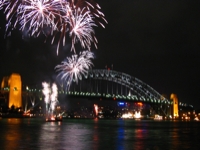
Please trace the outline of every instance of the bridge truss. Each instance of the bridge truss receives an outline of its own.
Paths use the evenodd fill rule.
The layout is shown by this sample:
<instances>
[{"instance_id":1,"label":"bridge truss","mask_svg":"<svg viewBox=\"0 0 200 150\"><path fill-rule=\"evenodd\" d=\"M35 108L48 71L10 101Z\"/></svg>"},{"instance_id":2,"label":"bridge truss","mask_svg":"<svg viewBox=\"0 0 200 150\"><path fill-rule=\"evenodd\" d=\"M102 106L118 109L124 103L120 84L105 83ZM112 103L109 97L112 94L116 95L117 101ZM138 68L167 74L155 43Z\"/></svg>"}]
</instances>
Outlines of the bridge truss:
<instances>
[{"instance_id":1,"label":"bridge truss","mask_svg":"<svg viewBox=\"0 0 200 150\"><path fill-rule=\"evenodd\" d=\"M112 70L100 69L96 69L94 70L89 70L88 74L84 75L81 80L80 79L77 85L75 81L74 81L69 90L65 92L65 94L70 95L85 97L98 98L105 98L110 99L127 101L138 102L148 103L155 107L163 113L161 114L167 115L169 111L168 109L170 108L173 103L172 101L167 99L163 96L160 94L150 86L137 78L136 78L125 73L119 72Z\"/></svg>"}]
</instances>

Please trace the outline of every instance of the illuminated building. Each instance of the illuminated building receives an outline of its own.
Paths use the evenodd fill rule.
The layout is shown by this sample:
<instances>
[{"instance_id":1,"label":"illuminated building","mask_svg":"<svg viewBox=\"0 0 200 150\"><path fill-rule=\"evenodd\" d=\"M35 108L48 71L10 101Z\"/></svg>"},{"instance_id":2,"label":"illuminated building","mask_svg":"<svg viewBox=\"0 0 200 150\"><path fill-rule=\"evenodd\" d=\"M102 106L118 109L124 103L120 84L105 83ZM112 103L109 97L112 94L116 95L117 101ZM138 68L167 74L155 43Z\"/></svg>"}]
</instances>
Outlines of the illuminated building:
<instances>
[{"instance_id":1,"label":"illuminated building","mask_svg":"<svg viewBox=\"0 0 200 150\"><path fill-rule=\"evenodd\" d=\"M173 102L173 117L177 118L178 116L179 118L178 109L178 100L177 95L172 93L170 97L171 100L172 98Z\"/></svg>"},{"instance_id":2,"label":"illuminated building","mask_svg":"<svg viewBox=\"0 0 200 150\"><path fill-rule=\"evenodd\" d=\"M13 106L17 108L22 107L22 94L21 89L22 91L21 87L22 89L21 76L18 74L14 73L9 77L4 77L1 84L1 88L4 88L9 87L9 99L8 106L10 109L12 105Z\"/></svg>"}]
</instances>

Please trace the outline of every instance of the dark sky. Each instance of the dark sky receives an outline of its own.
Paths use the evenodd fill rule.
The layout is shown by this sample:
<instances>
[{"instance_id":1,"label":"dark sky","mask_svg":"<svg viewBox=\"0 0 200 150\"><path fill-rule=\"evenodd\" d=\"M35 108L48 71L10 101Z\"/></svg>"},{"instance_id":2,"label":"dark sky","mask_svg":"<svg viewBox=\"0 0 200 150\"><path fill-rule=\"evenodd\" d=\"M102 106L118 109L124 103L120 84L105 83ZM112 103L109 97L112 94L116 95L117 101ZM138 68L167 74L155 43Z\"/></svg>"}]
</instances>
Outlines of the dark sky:
<instances>
[{"instance_id":1,"label":"dark sky","mask_svg":"<svg viewBox=\"0 0 200 150\"><path fill-rule=\"evenodd\" d=\"M114 70L126 73L138 78L152 87L160 93L165 94L169 97L171 93L176 93L180 101L188 103L200 108L200 99L199 95L200 87L200 58L200 9L200 1L168 0L163 1L157 0L97 0L108 22L105 29L100 27L95 28L96 36L98 40L98 49L93 51L96 57L93 62L96 69L104 69L106 65L109 67L113 64ZM56 46L49 43L44 44L44 37L34 38L28 38L20 33L18 30L14 31L11 36L4 39L5 22L2 18L0 33L1 37L0 58L0 78L7 76L14 72L20 73L22 77L23 83L32 84L39 84L45 80L53 80L55 77L54 67L61 62L64 58L70 54L70 45L68 44L60 49L58 57L56 54ZM1 18L6 17L1 12Z\"/></svg>"}]
</instances>

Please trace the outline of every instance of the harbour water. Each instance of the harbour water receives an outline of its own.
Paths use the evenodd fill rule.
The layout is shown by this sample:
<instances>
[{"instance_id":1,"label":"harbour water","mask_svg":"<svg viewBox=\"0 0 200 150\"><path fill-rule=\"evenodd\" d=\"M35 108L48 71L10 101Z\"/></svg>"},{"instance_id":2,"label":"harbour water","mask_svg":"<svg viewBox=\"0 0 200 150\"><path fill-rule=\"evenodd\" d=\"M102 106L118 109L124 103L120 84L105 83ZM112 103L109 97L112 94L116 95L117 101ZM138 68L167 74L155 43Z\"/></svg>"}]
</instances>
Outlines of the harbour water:
<instances>
[{"instance_id":1,"label":"harbour water","mask_svg":"<svg viewBox=\"0 0 200 150\"><path fill-rule=\"evenodd\" d=\"M166 121L144 120L129 120L115 119L111 120L101 119L65 119L61 122L46 122L40 118L2 118L0 121L0 149L3 150L180 150L188 149L195 150L199 150L200 146L200 122L182 121Z\"/></svg>"}]
</instances>

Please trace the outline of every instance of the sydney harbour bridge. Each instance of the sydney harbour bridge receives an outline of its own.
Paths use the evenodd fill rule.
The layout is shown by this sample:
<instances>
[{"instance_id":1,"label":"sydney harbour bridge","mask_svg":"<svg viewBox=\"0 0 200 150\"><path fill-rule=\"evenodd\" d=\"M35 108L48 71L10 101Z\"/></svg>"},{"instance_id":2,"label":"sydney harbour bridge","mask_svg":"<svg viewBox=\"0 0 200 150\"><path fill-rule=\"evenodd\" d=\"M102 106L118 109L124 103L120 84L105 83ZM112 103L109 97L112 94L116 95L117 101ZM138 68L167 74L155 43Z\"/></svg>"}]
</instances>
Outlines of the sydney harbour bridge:
<instances>
[{"instance_id":1,"label":"sydney harbour bridge","mask_svg":"<svg viewBox=\"0 0 200 150\"><path fill-rule=\"evenodd\" d=\"M69 89L67 91L64 82L57 83L60 85L58 93L58 99L60 95L66 95L70 97L83 98L98 100L111 100L131 102L140 102L151 105L155 110L160 110L156 113L167 116L172 114L172 108L175 102L166 98L146 83L137 78L122 72L114 71L116 70L99 69L89 70L87 74L83 75L78 81L79 82L73 81ZM27 89L22 89L22 98L28 95L31 96L35 95L42 99L43 97L42 89L31 88ZM6 93L5 89L8 89L2 86L1 93ZM179 106L181 103L179 101Z\"/></svg>"},{"instance_id":2,"label":"sydney harbour bridge","mask_svg":"<svg viewBox=\"0 0 200 150\"><path fill-rule=\"evenodd\" d=\"M64 90L59 91L62 95L62 91L69 96L82 97L86 97L92 99L106 99L119 101L134 102L138 102L147 103L154 107L154 109L160 110L156 113L159 113L166 116L170 114L170 109L173 103L173 101L166 98L159 93L150 86L137 78L134 77L125 73L119 72L114 70L100 69L94 69L96 70L91 70L78 81L78 83L74 82L70 87L69 91L64 92Z\"/></svg>"},{"instance_id":3,"label":"sydney harbour bridge","mask_svg":"<svg viewBox=\"0 0 200 150\"><path fill-rule=\"evenodd\" d=\"M150 86L137 78L134 77L124 73L111 70L102 69L99 69L95 70L91 70L79 80L78 84L74 83L71 85L70 90L66 93L70 95L85 96L96 97L109 98L118 100L118 99L130 101L142 101L152 103L166 103L170 104L171 102L160 94Z\"/></svg>"}]
</instances>

